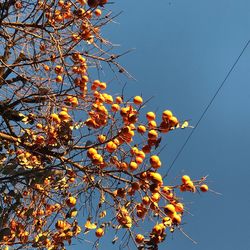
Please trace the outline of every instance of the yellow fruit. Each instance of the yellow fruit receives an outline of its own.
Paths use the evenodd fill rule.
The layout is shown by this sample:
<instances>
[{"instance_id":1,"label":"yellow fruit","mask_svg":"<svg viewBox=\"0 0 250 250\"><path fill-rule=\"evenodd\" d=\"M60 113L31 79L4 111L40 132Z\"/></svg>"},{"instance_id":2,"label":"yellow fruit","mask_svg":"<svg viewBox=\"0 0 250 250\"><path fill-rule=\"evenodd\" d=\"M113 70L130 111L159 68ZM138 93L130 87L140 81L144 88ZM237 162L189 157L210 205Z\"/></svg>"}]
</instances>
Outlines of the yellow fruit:
<instances>
[{"instance_id":1,"label":"yellow fruit","mask_svg":"<svg viewBox=\"0 0 250 250\"><path fill-rule=\"evenodd\" d=\"M101 143L105 142L106 138L106 136L104 135L98 135L98 141Z\"/></svg>"},{"instance_id":2,"label":"yellow fruit","mask_svg":"<svg viewBox=\"0 0 250 250\"><path fill-rule=\"evenodd\" d=\"M162 184L163 182L162 177L159 173L151 172L150 174L150 178L152 182L158 184Z\"/></svg>"},{"instance_id":3,"label":"yellow fruit","mask_svg":"<svg viewBox=\"0 0 250 250\"><path fill-rule=\"evenodd\" d=\"M43 128L43 125L39 123L36 125L36 128L41 129Z\"/></svg>"},{"instance_id":4,"label":"yellow fruit","mask_svg":"<svg viewBox=\"0 0 250 250\"><path fill-rule=\"evenodd\" d=\"M182 183L184 184L189 181L191 180L189 176L187 175L183 175L182 178Z\"/></svg>"},{"instance_id":5,"label":"yellow fruit","mask_svg":"<svg viewBox=\"0 0 250 250\"><path fill-rule=\"evenodd\" d=\"M141 234L137 234L135 238L136 243L141 244L144 240L144 236Z\"/></svg>"},{"instance_id":6,"label":"yellow fruit","mask_svg":"<svg viewBox=\"0 0 250 250\"><path fill-rule=\"evenodd\" d=\"M172 225L172 219L171 218L167 216L168 217L164 217L162 220L163 225L164 223L164 226L169 227Z\"/></svg>"},{"instance_id":7,"label":"yellow fruit","mask_svg":"<svg viewBox=\"0 0 250 250\"><path fill-rule=\"evenodd\" d=\"M144 196L142 199L142 203L147 206L151 203L149 202L151 202L149 197L148 196Z\"/></svg>"},{"instance_id":8,"label":"yellow fruit","mask_svg":"<svg viewBox=\"0 0 250 250\"><path fill-rule=\"evenodd\" d=\"M208 185L204 184L200 186L200 190L203 192L207 192L209 190Z\"/></svg>"},{"instance_id":9,"label":"yellow fruit","mask_svg":"<svg viewBox=\"0 0 250 250\"><path fill-rule=\"evenodd\" d=\"M72 197L68 197L67 201L66 199L66 204L70 207L74 207L76 204L76 200L77 202L76 198L71 196Z\"/></svg>"},{"instance_id":10,"label":"yellow fruit","mask_svg":"<svg viewBox=\"0 0 250 250\"><path fill-rule=\"evenodd\" d=\"M151 197L151 200L154 202L158 202L159 201L161 197L159 193L153 193Z\"/></svg>"},{"instance_id":11,"label":"yellow fruit","mask_svg":"<svg viewBox=\"0 0 250 250\"><path fill-rule=\"evenodd\" d=\"M94 154L92 158L93 163L99 165L103 163L103 157L99 154Z\"/></svg>"},{"instance_id":12,"label":"yellow fruit","mask_svg":"<svg viewBox=\"0 0 250 250\"><path fill-rule=\"evenodd\" d=\"M193 182L191 181L187 181L185 184L186 189L192 192L196 191L195 190L195 187Z\"/></svg>"},{"instance_id":13,"label":"yellow fruit","mask_svg":"<svg viewBox=\"0 0 250 250\"><path fill-rule=\"evenodd\" d=\"M99 9L95 9L94 14L98 17L102 15L102 11Z\"/></svg>"},{"instance_id":14,"label":"yellow fruit","mask_svg":"<svg viewBox=\"0 0 250 250\"><path fill-rule=\"evenodd\" d=\"M155 120L156 116L154 112L149 112L146 114L146 119L147 117L148 121Z\"/></svg>"},{"instance_id":15,"label":"yellow fruit","mask_svg":"<svg viewBox=\"0 0 250 250\"><path fill-rule=\"evenodd\" d=\"M173 116L172 112L169 110L165 110L164 112L163 110L162 117L163 120L168 119Z\"/></svg>"},{"instance_id":16,"label":"yellow fruit","mask_svg":"<svg viewBox=\"0 0 250 250\"><path fill-rule=\"evenodd\" d=\"M68 227L68 223L67 222L62 220L58 220L56 223L55 227L59 230L62 229L64 230L65 229Z\"/></svg>"},{"instance_id":17,"label":"yellow fruit","mask_svg":"<svg viewBox=\"0 0 250 250\"><path fill-rule=\"evenodd\" d=\"M149 121L148 124L149 129L154 129L158 126L157 125L156 121L152 120L153 121Z\"/></svg>"},{"instance_id":18,"label":"yellow fruit","mask_svg":"<svg viewBox=\"0 0 250 250\"><path fill-rule=\"evenodd\" d=\"M94 148L89 148L87 152L87 156L90 158L92 158L96 153L97 155L97 150Z\"/></svg>"},{"instance_id":19,"label":"yellow fruit","mask_svg":"<svg viewBox=\"0 0 250 250\"><path fill-rule=\"evenodd\" d=\"M118 96L116 98L116 102L117 104L121 104L123 102L122 97Z\"/></svg>"},{"instance_id":20,"label":"yellow fruit","mask_svg":"<svg viewBox=\"0 0 250 250\"><path fill-rule=\"evenodd\" d=\"M101 90L105 90L107 86L108 85L104 82L100 82L99 85L99 86ZM97 11L97 10L96 9L96 11Z\"/></svg>"},{"instance_id":21,"label":"yellow fruit","mask_svg":"<svg viewBox=\"0 0 250 250\"><path fill-rule=\"evenodd\" d=\"M60 81L61 83L63 79L61 75L58 75L56 78L56 82L60 83Z\"/></svg>"},{"instance_id":22,"label":"yellow fruit","mask_svg":"<svg viewBox=\"0 0 250 250\"><path fill-rule=\"evenodd\" d=\"M143 102L143 100L141 96L135 96L133 100L134 104L139 105L141 105Z\"/></svg>"},{"instance_id":23,"label":"yellow fruit","mask_svg":"<svg viewBox=\"0 0 250 250\"><path fill-rule=\"evenodd\" d=\"M152 140L157 139L158 135L157 131L152 129L152 131L151 129L148 133L148 138Z\"/></svg>"},{"instance_id":24,"label":"yellow fruit","mask_svg":"<svg viewBox=\"0 0 250 250\"><path fill-rule=\"evenodd\" d=\"M113 141L109 141L106 145L106 150L110 153L114 152L117 148L117 146Z\"/></svg>"},{"instance_id":25,"label":"yellow fruit","mask_svg":"<svg viewBox=\"0 0 250 250\"><path fill-rule=\"evenodd\" d=\"M57 114L54 113L50 115L50 119L55 122L58 123L62 122L61 121L61 120Z\"/></svg>"},{"instance_id":26,"label":"yellow fruit","mask_svg":"<svg viewBox=\"0 0 250 250\"><path fill-rule=\"evenodd\" d=\"M159 166L160 158L156 155L154 155L150 157L150 162L151 166L155 168Z\"/></svg>"},{"instance_id":27,"label":"yellow fruit","mask_svg":"<svg viewBox=\"0 0 250 250\"><path fill-rule=\"evenodd\" d=\"M136 162L132 161L131 163L130 161L129 168L131 171L135 171L138 167L138 164Z\"/></svg>"},{"instance_id":28,"label":"yellow fruit","mask_svg":"<svg viewBox=\"0 0 250 250\"><path fill-rule=\"evenodd\" d=\"M95 235L99 238L103 236L104 234L104 230L101 228L97 228L99 229L96 229Z\"/></svg>"},{"instance_id":29,"label":"yellow fruit","mask_svg":"<svg viewBox=\"0 0 250 250\"><path fill-rule=\"evenodd\" d=\"M174 127L178 125L179 123L178 119L176 117L172 116L173 117L170 117L168 121L171 127Z\"/></svg>"},{"instance_id":30,"label":"yellow fruit","mask_svg":"<svg viewBox=\"0 0 250 250\"><path fill-rule=\"evenodd\" d=\"M145 133L146 131L146 127L142 125L139 125L137 129L137 132L141 134Z\"/></svg>"},{"instance_id":31,"label":"yellow fruit","mask_svg":"<svg viewBox=\"0 0 250 250\"><path fill-rule=\"evenodd\" d=\"M181 222L181 215L176 213L175 213L172 218L172 222L175 224L180 224Z\"/></svg>"},{"instance_id":32,"label":"yellow fruit","mask_svg":"<svg viewBox=\"0 0 250 250\"><path fill-rule=\"evenodd\" d=\"M69 114L68 115L67 111L61 111L59 114L59 118L63 121L67 121L71 118Z\"/></svg>"},{"instance_id":33,"label":"yellow fruit","mask_svg":"<svg viewBox=\"0 0 250 250\"><path fill-rule=\"evenodd\" d=\"M156 235L161 235L164 231L165 229L165 225L164 227L163 223L159 224L158 224L153 227L152 233Z\"/></svg>"},{"instance_id":34,"label":"yellow fruit","mask_svg":"<svg viewBox=\"0 0 250 250\"><path fill-rule=\"evenodd\" d=\"M169 216L171 217L176 211L174 205L170 204L167 204L164 208L164 212Z\"/></svg>"},{"instance_id":35,"label":"yellow fruit","mask_svg":"<svg viewBox=\"0 0 250 250\"><path fill-rule=\"evenodd\" d=\"M184 209L184 207L182 203L177 203L173 206L175 206L176 213L177 212L183 213Z\"/></svg>"},{"instance_id":36,"label":"yellow fruit","mask_svg":"<svg viewBox=\"0 0 250 250\"><path fill-rule=\"evenodd\" d=\"M120 106L117 104L112 104L111 109L113 112L116 112L120 110Z\"/></svg>"}]
</instances>

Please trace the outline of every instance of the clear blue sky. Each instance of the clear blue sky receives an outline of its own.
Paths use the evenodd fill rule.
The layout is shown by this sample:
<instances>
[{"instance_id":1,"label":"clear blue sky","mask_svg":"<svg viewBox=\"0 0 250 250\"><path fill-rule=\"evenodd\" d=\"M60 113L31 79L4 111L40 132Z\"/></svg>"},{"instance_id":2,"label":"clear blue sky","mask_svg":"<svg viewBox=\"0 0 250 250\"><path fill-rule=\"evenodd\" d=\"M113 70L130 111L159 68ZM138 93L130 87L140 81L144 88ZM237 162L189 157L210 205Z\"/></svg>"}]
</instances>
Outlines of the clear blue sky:
<instances>
[{"instance_id":1,"label":"clear blue sky","mask_svg":"<svg viewBox=\"0 0 250 250\"><path fill-rule=\"evenodd\" d=\"M120 52L133 48L137 49L122 58L121 62L137 80L129 82L125 92L127 96L132 96L136 93L142 93L145 99L155 96L148 105L146 109L159 110L170 109L181 119L191 119L190 123L195 125L205 108L241 51L250 36L250 0L208 0L183 0L141 1L127 0L117 2L106 7L115 12L123 11L114 24L107 26L106 35L110 40L117 44L121 44ZM234 70L172 169L169 176L169 180L186 173L195 178L209 174L209 186L216 191L222 193L221 196L210 193L202 195L187 195L186 200L189 211L195 216L186 218L185 230L198 244L194 244L178 231L164 243L160 245L160 249L209 250L250 250L250 216L248 210L250 206L250 190L249 186L250 166L250 47L248 47ZM174 133L163 140L167 143L167 147L160 157L164 163L163 172L167 169L190 132L190 130L181 130ZM101 249L111 249L106 238L101 240ZM80 249L79 245L69 249ZM116 244L112 249L119 249ZM81 249L88 249L81 245Z\"/></svg>"}]
</instances>

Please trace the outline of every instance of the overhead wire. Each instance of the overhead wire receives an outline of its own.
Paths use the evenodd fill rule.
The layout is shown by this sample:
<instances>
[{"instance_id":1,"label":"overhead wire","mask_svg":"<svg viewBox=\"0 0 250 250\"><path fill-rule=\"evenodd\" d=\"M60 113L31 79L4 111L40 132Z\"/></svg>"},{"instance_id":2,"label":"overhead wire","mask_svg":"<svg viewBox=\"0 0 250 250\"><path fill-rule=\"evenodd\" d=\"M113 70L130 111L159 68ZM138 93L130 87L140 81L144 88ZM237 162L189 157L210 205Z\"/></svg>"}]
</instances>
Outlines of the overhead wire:
<instances>
[{"instance_id":1,"label":"overhead wire","mask_svg":"<svg viewBox=\"0 0 250 250\"><path fill-rule=\"evenodd\" d=\"M194 127L191 131L187 138L177 153L174 159L171 164L166 173L163 177L165 178L167 176L177 160L180 156L190 139L196 130L202 120L209 109L213 103L215 99L224 85L240 59L249 45L250 43L250 38L246 43L245 45L229 70L227 74L217 89L215 93L212 97L210 101L207 105L200 117L198 121Z\"/></svg>"}]
</instances>

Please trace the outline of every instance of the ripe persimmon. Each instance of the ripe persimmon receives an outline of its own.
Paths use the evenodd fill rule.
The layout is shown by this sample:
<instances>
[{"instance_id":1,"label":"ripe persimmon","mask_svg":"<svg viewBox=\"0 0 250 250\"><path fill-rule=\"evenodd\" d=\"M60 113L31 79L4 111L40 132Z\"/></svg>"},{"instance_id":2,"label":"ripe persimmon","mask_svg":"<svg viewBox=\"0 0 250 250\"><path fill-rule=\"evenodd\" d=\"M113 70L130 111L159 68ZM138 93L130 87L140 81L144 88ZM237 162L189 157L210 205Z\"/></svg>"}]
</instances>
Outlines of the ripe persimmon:
<instances>
[{"instance_id":1,"label":"ripe persimmon","mask_svg":"<svg viewBox=\"0 0 250 250\"><path fill-rule=\"evenodd\" d=\"M135 96L133 100L134 104L139 105L141 105L143 102L143 100L141 96Z\"/></svg>"},{"instance_id":2,"label":"ripe persimmon","mask_svg":"<svg viewBox=\"0 0 250 250\"><path fill-rule=\"evenodd\" d=\"M101 237L104 235L104 230L101 228L97 228L99 229L96 229L95 233L96 237L100 238Z\"/></svg>"},{"instance_id":3,"label":"ripe persimmon","mask_svg":"<svg viewBox=\"0 0 250 250\"><path fill-rule=\"evenodd\" d=\"M141 234L137 234L135 238L136 243L141 244L144 240L145 239L143 235Z\"/></svg>"},{"instance_id":4,"label":"ripe persimmon","mask_svg":"<svg viewBox=\"0 0 250 250\"><path fill-rule=\"evenodd\" d=\"M200 187L200 190L203 192L207 192L209 190L208 185L204 184L203 183Z\"/></svg>"},{"instance_id":5,"label":"ripe persimmon","mask_svg":"<svg viewBox=\"0 0 250 250\"><path fill-rule=\"evenodd\" d=\"M146 114L146 119L147 117L148 121L155 120L156 116L154 112L149 112Z\"/></svg>"}]
</instances>

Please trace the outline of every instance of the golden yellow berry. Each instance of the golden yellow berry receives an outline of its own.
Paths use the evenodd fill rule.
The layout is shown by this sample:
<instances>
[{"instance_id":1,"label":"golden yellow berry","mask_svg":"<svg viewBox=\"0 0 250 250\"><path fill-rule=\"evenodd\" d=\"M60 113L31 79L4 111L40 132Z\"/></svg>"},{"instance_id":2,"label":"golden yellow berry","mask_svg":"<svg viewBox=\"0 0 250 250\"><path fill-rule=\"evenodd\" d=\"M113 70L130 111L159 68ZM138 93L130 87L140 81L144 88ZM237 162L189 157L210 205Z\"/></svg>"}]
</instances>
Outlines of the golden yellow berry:
<instances>
[{"instance_id":1,"label":"golden yellow berry","mask_svg":"<svg viewBox=\"0 0 250 250\"><path fill-rule=\"evenodd\" d=\"M183 175L182 178L182 183L184 184L189 181L191 180L189 176L187 175Z\"/></svg>"},{"instance_id":2,"label":"golden yellow berry","mask_svg":"<svg viewBox=\"0 0 250 250\"><path fill-rule=\"evenodd\" d=\"M138 167L138 164L136 162L132 161L131 163L130 161L129 168L131 171L135 171Z\"/></svg>"},{"instance_id":3,"label":"golden yellow berry","mask_svg":"<svg viewBox=\"0 0 250 250\"><path fill-rule=\"evenodd\" d=\"M143 100L141 96L135 96L133 100L134 104L139 105L141 105L143 102Z\"/></svg>"},{"instance_id":4,"label":"golden yellow berry","mask_svg":"<svg viewBox=\"0 0 250 250\"><path fill-rule=\"evenodd\" d=\"M203 192L207 192L209 190L208 185L204 184L200 186L200 190Z\"/></svg>"},{"instance_id":5,"label":"golden yellow berry","mask_svg":"<svg viewBox=\"0 0 250 250\"><path fill-rule=\"evenodd\" d=\"M146 131L146 127L142 125L139 125L137 129L137 132L141 134L145 133Z\"/></svg>"},{"instance_id":6,"label":"golden yellow berry","mask_svg":"<svg viewBox=\"0 0 250 250\"><path fill-rule=\"evenodd\" d=\"M164 208L164 212L169 216L171 217L176 211L175 208L176 207L172 204L167 204Z\"/></svg>"},{"instance_id":7,"label":"golden yellow berry","mask_svg":"<svg viewBox=\"0 0 250 250\"><path fill-rule=\"evenodd\" d=\"M76 198L71 196L72 197L68 197L67 201L66 199L66 204L70 207L74 207L76 204Z\"/></svg>"},{"instance_id":8,"label":"golden yellow berry","mask_svg":"<svg viewBox=\"0 0 250 250\"><path fill-rule=\"evenodd\" d=\"M162 117L163 120L168 119L173 116L172 112L169 110L165 110L164 112L163 110Z\"/></svg>"},{"instance_id":9,"label":"golden yellow berry","mask_svg":"<svg viewBox=\"0 0 250 250\"><path fill-rule=\"evenodd\" d=\"M102 237L104 234L104 230L102 228L98 228L98 230L97 228L95 233L98 238Z\"/></svg>"},{"instance_id":10,"label":"golden yellow berry","mask_svg":"<svg viewBox=\"0 0 250 250\"><path fill-rule=\"evenodd\" d=\"M141 244L144 240L144 236L141 234L137 234L135 238L136 243Z\"/></svg>"},{"instance_id":11,"label":"golden yellow berry","mask_svg":"<svg viewBox=\"0 0 250 250\"><path fill-rule=\"evenodd\" d=\"M155 120L156 116L154 112L149 112L146 114L146 119L147 117L148 121Z\"/></svg>"}]
</instances>

